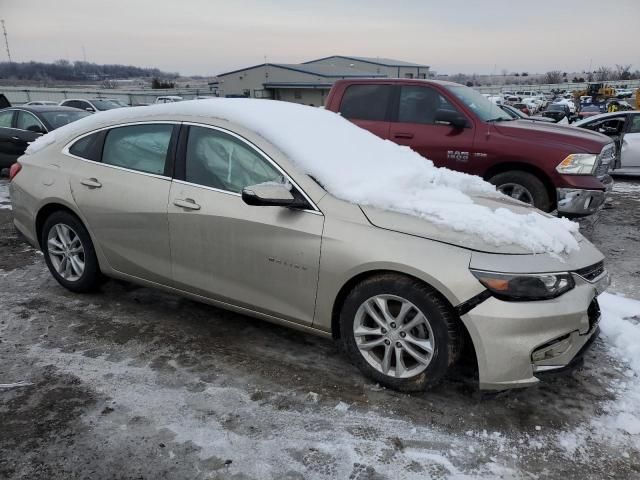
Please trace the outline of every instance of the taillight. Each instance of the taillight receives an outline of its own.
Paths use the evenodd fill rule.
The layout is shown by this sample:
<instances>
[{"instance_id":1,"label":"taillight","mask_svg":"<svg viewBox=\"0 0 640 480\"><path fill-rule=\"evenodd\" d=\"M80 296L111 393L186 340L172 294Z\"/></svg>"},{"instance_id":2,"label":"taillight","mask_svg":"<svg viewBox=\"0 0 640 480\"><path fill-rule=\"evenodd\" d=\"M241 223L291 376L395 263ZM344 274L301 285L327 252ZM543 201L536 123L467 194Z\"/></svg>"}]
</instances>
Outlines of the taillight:
<instances>
[{"instance_id":1,"label":"taillight","mask_svg":"<svg viewBox=\"0 0 640 480\"><path fill-rule=\"evenodd\" d=\"M21 171L22 167L22 166L19 162L15 162L10 166L9 173L9 179L10 181L14 179L17 174Z\"/></svg>"}]
</instances>

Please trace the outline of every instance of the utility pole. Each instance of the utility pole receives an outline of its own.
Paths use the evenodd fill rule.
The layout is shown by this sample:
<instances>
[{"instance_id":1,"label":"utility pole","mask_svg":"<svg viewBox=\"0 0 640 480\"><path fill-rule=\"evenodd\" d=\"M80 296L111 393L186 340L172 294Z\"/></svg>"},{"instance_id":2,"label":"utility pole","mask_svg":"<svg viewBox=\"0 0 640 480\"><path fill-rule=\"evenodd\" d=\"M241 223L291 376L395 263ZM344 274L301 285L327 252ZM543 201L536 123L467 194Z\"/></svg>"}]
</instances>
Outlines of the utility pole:
<instances>
[{"instance_id":1,"label":"utility pole","mask_svg":"<svg viewBox=\"0 0 640 480\"><path fill-rule=\"evenodd\" d=\"M6 30L5 23L4 19L0 20L0 21L2 25L3 33L5 41L6 49L9 61L9 63L12 63L12 61L9 47L7 31Z\"/></svg>"}]
</instances>

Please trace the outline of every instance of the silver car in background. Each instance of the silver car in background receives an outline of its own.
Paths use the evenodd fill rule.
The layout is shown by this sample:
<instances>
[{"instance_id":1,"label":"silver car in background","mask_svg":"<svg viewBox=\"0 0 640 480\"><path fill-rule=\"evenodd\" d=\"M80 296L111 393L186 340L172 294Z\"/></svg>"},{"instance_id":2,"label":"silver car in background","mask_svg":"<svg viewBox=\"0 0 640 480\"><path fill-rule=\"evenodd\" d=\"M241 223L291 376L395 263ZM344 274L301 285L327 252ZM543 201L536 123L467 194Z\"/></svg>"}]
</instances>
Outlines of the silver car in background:
<instances>
[{"instance_id":1,"label":"silver car in background","mask_svg":"<svg viewBox=\"0 0 640 480\"><path fill-rule=\"evenodd\" d=\"M497 246L416 217L347 202L334 197L295 164L271 139L217 114L212 100L210 116L191 115L177 102L171 114L147 106L129 110L125 119L113 119L80 131L61 132L33 154L23 156L12 170L11 194L16 228L41 250L54 279L71 291L85 292L97 289L104 275L171 292L339 341L352 362L376 382L403 391L425 390L443 378L467 346L476 358L480 388L498 390L535 384L542 373L563 368L576 361L595 337L599 315L597 295L609 284L601 253L578 233L580 249L560 259L549 255L534 255L511 245ZM509 200L477 199L487 205L525 214L530 207Z\"/></svg>"}]
</instances>

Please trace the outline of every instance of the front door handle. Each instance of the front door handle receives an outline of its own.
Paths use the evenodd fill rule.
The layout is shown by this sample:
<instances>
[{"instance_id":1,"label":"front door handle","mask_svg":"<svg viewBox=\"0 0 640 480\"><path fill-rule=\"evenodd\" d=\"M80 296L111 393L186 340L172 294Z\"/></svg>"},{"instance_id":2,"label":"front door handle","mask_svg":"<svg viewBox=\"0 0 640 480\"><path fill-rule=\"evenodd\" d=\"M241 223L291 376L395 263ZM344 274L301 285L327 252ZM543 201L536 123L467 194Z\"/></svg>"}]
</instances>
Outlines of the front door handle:
<instances>
[{"instance_id":1,"label":"front door handle","mask_svg":"<svg viewBox=\"0 0 640 480\"><path fill-rule=\"evenodd\" d=\"M399 132L394 134L394 138L410 139L414 138L414 134L412 133L405 133Z\"/></svg>"},{"instance_id":2,"label":"front door handle","mask_svg":"<svg viewBox=\"0 0 640 480\"><path fill-rule=\"evenodd\" d=\"M20 137L16 136L12 136L11 139L15 141L19 141L20 139Z\"/></svg>"},{"instance_id":3,"label":"front door handle","mask_svg":"<svg viewBox=\"0 0 640 480\"><path fill-rule=\"evenodd\" d=\"M194 210L198 210L202 207L194 201L194 200L190 198L185 198L187 199L175 199L173 203L174 205L185 209Z\"/></svg>"},{"instance_id":4,"label":"front door handle","mask_svg":"<svg viewBox=\"0 0 640 480\"><path fill-rule=\"evenodd\" d=\"M85 178L80 181L81 184L86 186L90 188L101 188L102 184L95 178Z\"/></svg>"}]
</instances>

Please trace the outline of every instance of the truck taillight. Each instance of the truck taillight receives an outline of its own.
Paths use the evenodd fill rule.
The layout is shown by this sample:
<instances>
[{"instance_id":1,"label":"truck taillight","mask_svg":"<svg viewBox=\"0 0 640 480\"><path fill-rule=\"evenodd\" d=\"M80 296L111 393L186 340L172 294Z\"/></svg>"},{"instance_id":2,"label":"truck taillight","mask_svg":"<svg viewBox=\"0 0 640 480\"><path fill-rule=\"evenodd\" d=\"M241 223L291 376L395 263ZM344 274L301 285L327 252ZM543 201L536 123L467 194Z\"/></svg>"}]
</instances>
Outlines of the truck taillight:
<instances>
[{"instance_id":1,"label":"truck taillight","mask_svg":"<svg viewBox=\"0 0 640 480\"><path fill-rule=\"evenodd\" d=\"M9 175L9 180L12 181L21 170L23 166L18 162L16 162L10 166Z\"/></svg>"}]
</instances>

